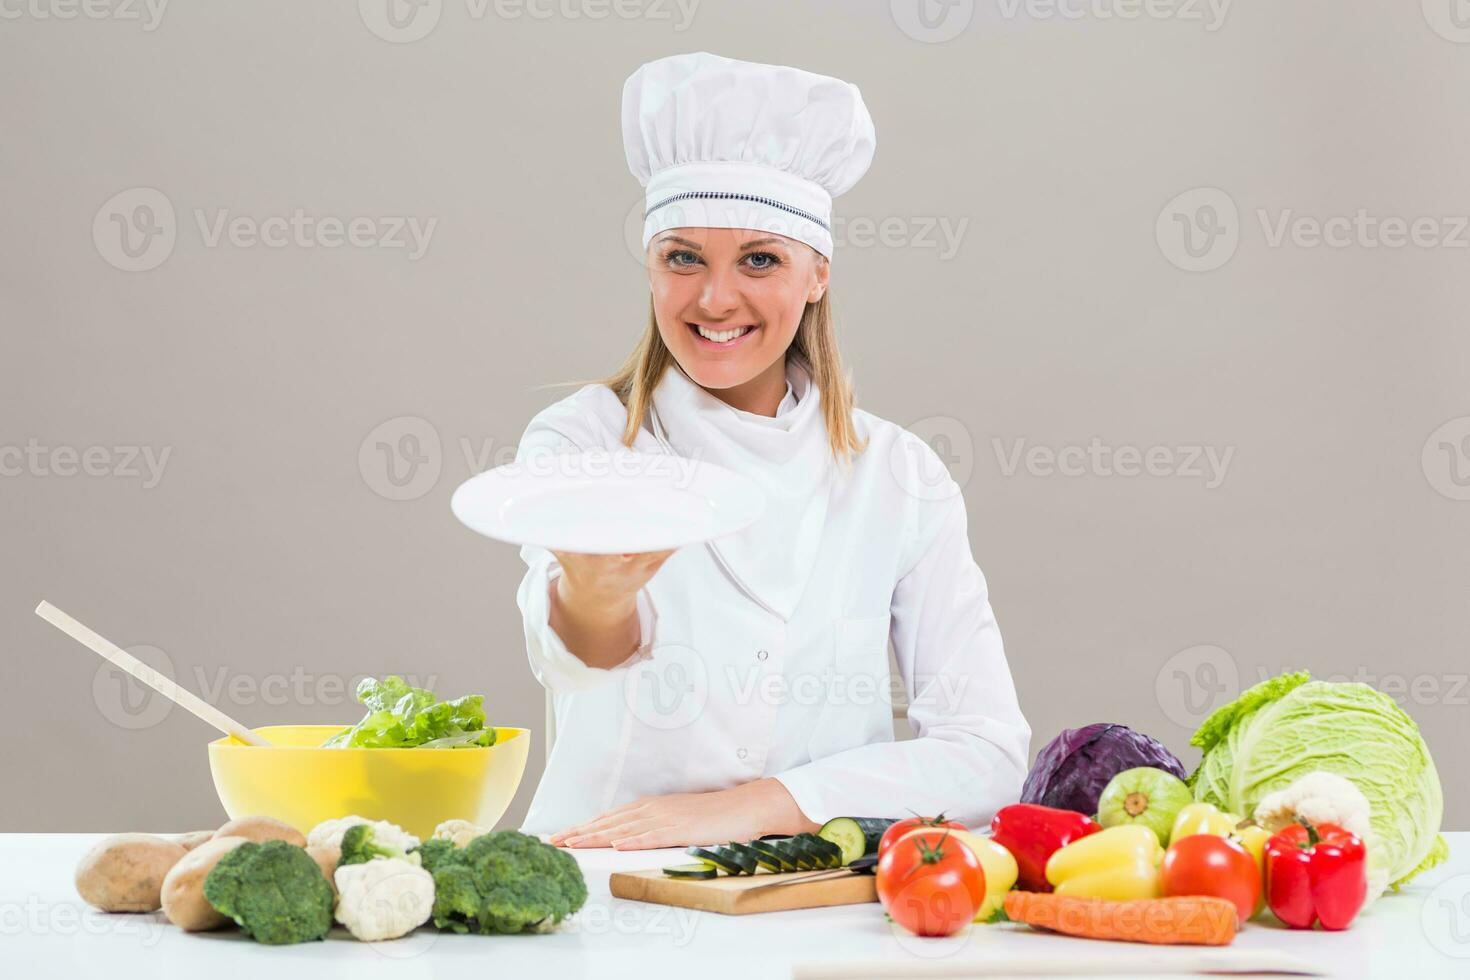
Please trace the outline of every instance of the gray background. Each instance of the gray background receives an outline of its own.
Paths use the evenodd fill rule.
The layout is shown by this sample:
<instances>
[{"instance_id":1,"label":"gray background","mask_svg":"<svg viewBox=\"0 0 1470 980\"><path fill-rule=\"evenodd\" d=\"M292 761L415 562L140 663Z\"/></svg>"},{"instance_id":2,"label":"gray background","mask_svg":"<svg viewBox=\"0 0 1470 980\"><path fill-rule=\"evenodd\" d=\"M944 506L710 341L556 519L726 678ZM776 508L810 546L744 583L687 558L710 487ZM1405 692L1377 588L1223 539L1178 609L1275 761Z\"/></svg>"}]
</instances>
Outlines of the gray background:
<instances>
[{"instance_id":1,"label":"gray background","mask_svg":"<svg viewBox=\"0 0 1470 980\"><path fill-rule=\"evenodd\" d=\"M1235 690L1289 666L1371 680L1397 694L1428 735L1446 783L1447 827L1470 828L1470 788L1452 751L1464 744L1470 693L1464 640L1470 594L1470 333L1465 327L1466 237L1451 219L1439 225L1440 244L1375 247L1362 235L1340 248L1268 233L1284 212L1322 220L1338 215L1409 220L1470 215L1470 30L1461 34L1436 2L1240 4L1214 25L1207 7L1157 8L1176 16L1070 18L1007 0L932 6L933 30L918 25L910 3L698 2L522 6L429 5L423 39L390 42L372 3L169 5L155 28L117 17L38 18L29 8L0 25L0 642L7 735L0 775L0 830L187 829L220 823L200 723L177 709L165 713L98 671L98 660L31 614L43 597L254 723L349 722L359 714L344 692L361 673L404 671L440 689L486 693L495 723L539 728L541 694L527 669L513 591L522 573L515 549L477 538L451 517L448 496L474 470L504 460L529 418L560 393L536 386L608 373L631 347L646 318L645 280L627 245L639 189L624 168L617 114L621 82L640 62L674 52L713 51L806 67L861 86L880 134L870 175L837 206L844 222L832 280L845 356L864 408L916 428L944 452L965 488L974 549L989 581L1036 748L1063 727L1121 720L1160 737L1193 763L1186 741L1196 720ZM390 215L437 221L428 249L209 243L196 215L257 221L296 210L386 230ZM127 272L111 215L127 217L154 187L175 210L173 250L152 269ZM1152 474L1122 475L1100 462L1067 476L1024 454L1034 447L1168 448ZM1209 191L1169 203L1184 191L1218 187L1238 216L1216 208L1223 232L1195 272L1171 232L1223 199ZM170 453L158 485L129 473L126 446ZM425 460L396 488L378 442ZM1190 453L1233 453L1218 486ZM541 767L537 751L507 823L523 815ZM93 470L65 475L91 447Z\"/></svg>"}]
</instances>

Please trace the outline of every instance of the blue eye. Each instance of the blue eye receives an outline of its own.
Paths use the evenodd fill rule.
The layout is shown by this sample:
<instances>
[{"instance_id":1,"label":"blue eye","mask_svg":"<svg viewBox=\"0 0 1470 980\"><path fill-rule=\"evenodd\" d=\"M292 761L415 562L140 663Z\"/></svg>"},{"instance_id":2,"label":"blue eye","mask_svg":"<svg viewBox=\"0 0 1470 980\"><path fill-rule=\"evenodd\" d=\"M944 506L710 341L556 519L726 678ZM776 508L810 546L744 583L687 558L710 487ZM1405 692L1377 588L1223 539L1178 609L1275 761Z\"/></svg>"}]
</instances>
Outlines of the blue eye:
<instances>
[{"instance_id":1,"label":"blue eye","mask_svg":"<svg viewBox=\"0 0 1470 980\"><path fill-rule=\"evenodd\" d=\"M691 251L686 249L675 249L665 253L665 261L670 265L676 267L688 267L699 263L699 257Z\"/></svg>"},{"instance_id":2,"label":"blue eye","mask_svg":"<svg viewBox=\"0 0 1470 980\"><path fill-rule=\"evenodd\" d=\"M752 269L759 271L765 271L780 265L780 259L774 254L767 252L756 252L748 255L746 259Z\"/></svg>"}]
</instances>

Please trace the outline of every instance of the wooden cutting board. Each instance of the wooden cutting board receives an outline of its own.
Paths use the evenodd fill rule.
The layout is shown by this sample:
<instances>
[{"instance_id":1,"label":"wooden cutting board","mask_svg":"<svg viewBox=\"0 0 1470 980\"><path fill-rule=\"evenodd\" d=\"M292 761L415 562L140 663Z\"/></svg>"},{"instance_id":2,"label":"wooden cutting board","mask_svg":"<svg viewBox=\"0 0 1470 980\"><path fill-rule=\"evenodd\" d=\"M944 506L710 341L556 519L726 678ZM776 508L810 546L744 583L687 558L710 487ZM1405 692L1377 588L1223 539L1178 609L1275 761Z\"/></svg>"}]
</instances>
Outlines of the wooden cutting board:
<instances>
[{"instance_id":1,"label":"wooden cutting board","mask_svg":"<svg viewBox=\"0 0 1470 980\"><path fill-rule=\"evenodd\" d=\"M869 874L827 871L776 873L760 871L752 875L726 876L706 880L669 878L659 868L640 871L613 873L610 877L610 891L616 897L733 915L876 902L875 876Z\"/></svg>"}]
</instances>

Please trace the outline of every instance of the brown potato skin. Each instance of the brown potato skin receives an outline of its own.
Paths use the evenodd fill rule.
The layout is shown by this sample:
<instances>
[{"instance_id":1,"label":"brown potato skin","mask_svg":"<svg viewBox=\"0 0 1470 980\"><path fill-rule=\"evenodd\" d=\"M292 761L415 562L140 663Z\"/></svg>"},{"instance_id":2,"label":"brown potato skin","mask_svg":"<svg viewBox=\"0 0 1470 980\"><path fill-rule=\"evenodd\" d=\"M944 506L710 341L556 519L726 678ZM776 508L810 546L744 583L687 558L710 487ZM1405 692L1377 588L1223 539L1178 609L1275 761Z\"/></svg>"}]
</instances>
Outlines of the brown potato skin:
<instances>
[{"instance_id":1,"label":"brown potato skin","mask_svg":"<svg viewBox=\"0 0 1470 980\"><path fill-rule=\"evenodd\" d=\"M273 840L282 840L303 848L306 844L305 836L295 828L279 820L266 816L247 816L230 821L213 833L215 838L238 836L257 843Z\"/></svg>"},{"instance_id":2,"label":"brown potato skin","mask_svg":"<svg viewBox=\"0 0 1470 980\"><path fill-rule=\"evenodd\" d=\"M76 890L83 900L105 912L151 912L161 908L161 891L164 878L171 868L188 853L182 845L150 834L124 833L106 837L86 853L78 863L75 874Z\"/></svg>"},{"instance_id":3,"label":"brown potato skin","mask_svg":"<svg viewBox=\"0 0 1470 980\"><path fill-rule=\"evenodd\" d=\"M214 838L216 832L212 830L199 830L170 836L169 839L183 846L186 851L191 851L202 844Z\"/></svg>"},{"instance_id":4,"label":"brown potato skin","mask_svg":"<svg viewBox=\"0 0 1470 980\"><path fill-rule=\"evenodd\" d=\"M187 931L204 931L221 927L231 920L217 912L204 897L204 882L209 872L222 857L235 847L248 842L244 837L214 837L190 851L172 867L164 879L161 891L162 910L169 921Z\"/></svg>"},{"instance_id":5,"label":"brown potato skin","mask_svg":"<svg viewBox=\"0 0 1470 980\"><path fill-rule=\"evenodd\" d=\"M306 847L307 852L317 863L327 881L332 885L334 897L337 893L334 875L341 856L340 848L328 845L316 845Z\"/></svg>"}]
</instances>

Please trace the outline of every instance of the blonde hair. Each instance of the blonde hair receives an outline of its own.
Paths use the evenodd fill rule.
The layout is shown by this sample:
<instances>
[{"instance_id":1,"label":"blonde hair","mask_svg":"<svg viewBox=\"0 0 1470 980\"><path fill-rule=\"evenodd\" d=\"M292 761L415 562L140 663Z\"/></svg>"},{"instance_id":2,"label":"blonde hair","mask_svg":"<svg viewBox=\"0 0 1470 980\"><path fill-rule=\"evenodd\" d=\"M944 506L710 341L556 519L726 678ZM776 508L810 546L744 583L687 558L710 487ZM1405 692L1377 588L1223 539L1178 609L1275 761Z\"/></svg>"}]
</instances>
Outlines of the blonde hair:
<instances>
[{"instance_id":1,"label":"blonde hair","mask_svg":"<svg viewBox=\"0 0 1470 980\"><path fill-rule=\"evenodd\" d=\"M816 303L807 303L795 335L786 353L787 361L795 360L806 369L819 393L832 455L840 462L848 462L866 448L866 441L858 437L853 422L854 393L851 379L843 372L827 289ZM622 437L622 444L631 447L647 416L653 393L666 370L677 369L674 357L660 335L651 298L649 320L642 337L618 371L596 383L604 384L614 392L627 410L627 421Z\"/></svg>"}]
</instances>

